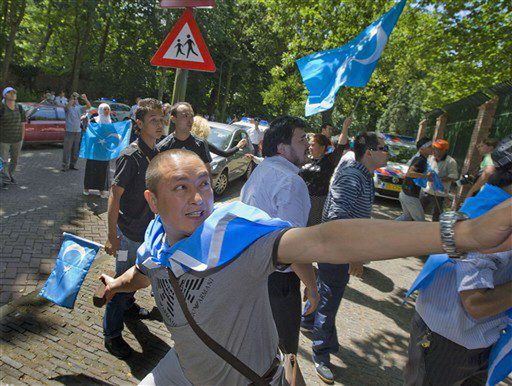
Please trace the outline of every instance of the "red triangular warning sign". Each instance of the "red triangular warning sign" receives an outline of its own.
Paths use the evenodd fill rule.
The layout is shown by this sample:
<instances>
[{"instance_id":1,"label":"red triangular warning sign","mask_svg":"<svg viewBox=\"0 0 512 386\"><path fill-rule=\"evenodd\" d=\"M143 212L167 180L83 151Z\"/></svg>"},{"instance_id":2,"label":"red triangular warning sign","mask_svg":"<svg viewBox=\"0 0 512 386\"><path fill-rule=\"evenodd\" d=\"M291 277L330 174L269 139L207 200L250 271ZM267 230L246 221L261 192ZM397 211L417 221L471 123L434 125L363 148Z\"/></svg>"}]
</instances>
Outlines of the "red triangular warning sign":
<instances>
[{"instance_id":1,"label":"red triangular warning sign","mask_svg":"<svg viewBox=\"0 0 512 386\"><path fill-rule=\"evenodd\" d=\"M169 33L151 60L151 64L155 66L181 68L202 71L214 72L216 68L211 57L191 11L188 7L177 23Z\"/></svg>"}]
</instances>

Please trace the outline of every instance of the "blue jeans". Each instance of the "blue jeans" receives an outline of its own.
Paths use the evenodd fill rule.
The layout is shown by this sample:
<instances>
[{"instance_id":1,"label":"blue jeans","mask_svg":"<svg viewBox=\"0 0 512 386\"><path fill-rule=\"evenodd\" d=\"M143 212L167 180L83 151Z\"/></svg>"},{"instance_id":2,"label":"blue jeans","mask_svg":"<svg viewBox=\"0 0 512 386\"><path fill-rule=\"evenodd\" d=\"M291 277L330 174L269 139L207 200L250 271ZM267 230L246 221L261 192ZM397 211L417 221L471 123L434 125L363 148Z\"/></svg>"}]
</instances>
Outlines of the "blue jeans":
<instances>
[{"instance_id":1,"label":"blue jeans","mask_svg":"<svg viewBox=\"0 0 512 386\"><path fill-rule=\"evenodd\" d=\"M107 305L106 308L103 320L103 330L105 339L111 339L121 336L124 325L124 312L134 304L135 300L134 296L135 292L129 293L117 293ZM116 277L119 276L136 264L136 252L141 243L129 239L117 228L117 234L120 239L120 247L117 253L116 260Z\"/></svg>"},{"instance_id":2,"label":"blue jeans","mask_svg":"<svg viewBox=\"0 0 512 386\"><path fill-rule=\"evenodd\" d=\"M325 365L330 365L330 354L338 352L339 346L336 328L335 320L338 309L342 299L345 288L349 280L348 268L348 264L339 265L335 264L318 263L318 272L317 285L320 297L320 301L315 313L302 318L302 326L313 329L313 358L315 362Z\"/></svg>"}]
</instances>

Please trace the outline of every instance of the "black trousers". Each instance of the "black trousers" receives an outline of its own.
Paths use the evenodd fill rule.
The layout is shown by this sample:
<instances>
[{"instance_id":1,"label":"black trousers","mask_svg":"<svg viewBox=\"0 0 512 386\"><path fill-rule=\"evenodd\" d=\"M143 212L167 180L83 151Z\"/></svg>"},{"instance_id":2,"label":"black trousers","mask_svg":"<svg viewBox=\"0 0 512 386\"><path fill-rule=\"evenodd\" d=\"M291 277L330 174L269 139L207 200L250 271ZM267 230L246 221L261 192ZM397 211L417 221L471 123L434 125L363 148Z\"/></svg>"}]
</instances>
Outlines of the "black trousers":
<instances>
[{"instance_id":1,"label":"black trousers","mask_svg":"<svg viewBox=\"0 0 512 386\"><path fill-rule=\"evenodd\" d=\"M438 222L440 215L444 210L445 201L445 197L435 196L422 191L420 194L420 201L424 209L425 213L432 213L432 222Z\"/></svg>"},{"instance_id":2,"label":"black trousers","mask_svg":"<svg viewBox=\"0 0 512 386\"><path fill-rule=\"evenodd\" d=\"M484 386L487 378L489 355L492 347L477 349L467 349L440 335L431 331L416 311L412 323L408 353L408 358L404 372L404 386L453 386L457 385L468 386ZM428 347L421 346L428 341Z\"/></svg>"},{"instance_id":3,"label":"black trousers","mask_svg":"<svg viewBox=\"0 0 512 386\"><path fill-rule=\"evenodd\" d=\"M296 274L292 272L288 273L275 272L269 276L268 283L270 301L274 320L278 331L279 339L279 345L282 351L287 354L297 354L298 349L301 315L301 303L300 280Z\"/></svg>"},{"instance_id":4,"label":"black trousers","mask_svg":"<svg viewBox=\"0 0 512 386\"><path fill-rule=\"evenodd\" d=\"M102 191L106 191L110 189L109 178L109 161L103 161L91 160L87 159L84 177L84 189L93 189Z\"/></svg>"}]
</instances>

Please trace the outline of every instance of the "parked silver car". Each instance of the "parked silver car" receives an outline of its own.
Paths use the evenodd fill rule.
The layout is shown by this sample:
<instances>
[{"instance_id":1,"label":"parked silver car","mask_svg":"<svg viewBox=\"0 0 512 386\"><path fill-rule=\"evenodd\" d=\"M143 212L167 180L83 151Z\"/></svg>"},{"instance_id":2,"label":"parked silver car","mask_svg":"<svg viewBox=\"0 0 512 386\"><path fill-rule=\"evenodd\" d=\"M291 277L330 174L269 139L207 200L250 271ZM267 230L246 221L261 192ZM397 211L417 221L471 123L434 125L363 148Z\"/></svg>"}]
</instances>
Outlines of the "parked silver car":
<instances>
[{"instance_id":1,"label":"parked silver car","mask_svg":"<svg viewBox=\"0 0 512 386\"><path fill-rule=\"evenodd\" d=\"M241 177L248 178L254 169L254 163L245 154L252 154L253 150L251 142L247 140L247 145L227 158L211 152L212 160L211 164L213 179L213 190L218 197L223 194L231 182ZM240 140L249 138L246 130L242 127L214 122L208 122L211 129L210 133L207 139L210 145L212 145L223 151L233 148Z\"/></svg>"}]
</instances>

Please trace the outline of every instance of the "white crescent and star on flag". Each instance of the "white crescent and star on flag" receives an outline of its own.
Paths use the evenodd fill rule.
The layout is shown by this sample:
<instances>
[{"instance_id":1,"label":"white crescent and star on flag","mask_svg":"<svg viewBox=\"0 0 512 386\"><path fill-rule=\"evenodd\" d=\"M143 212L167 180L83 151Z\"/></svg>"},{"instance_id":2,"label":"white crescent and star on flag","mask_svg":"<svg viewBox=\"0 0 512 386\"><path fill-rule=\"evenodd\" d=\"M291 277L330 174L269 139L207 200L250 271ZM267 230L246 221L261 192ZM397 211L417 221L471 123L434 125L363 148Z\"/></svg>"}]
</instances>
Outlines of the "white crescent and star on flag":
<instances>
[{"instance_id":1,"label":"white crescent and star on flag","mask_svg":"<svg viewBox=\"0 0 512 386\"><path fill-rule=\"evenodd\" d=\"M116 133L112 133L103 138L98 140L98 143L102 145L107 151L112 152L116 151L122 144L122 137L120 134ZM114 138L114 140L112 141L108 141L108 145L106 140L110 138ZM110 144L114 145L114 146L107 146ZM117 141L117 143L115 146L115 141Z\"/></svg>"},{"instance_id":2,"label":"white crescent and star on flag","mask_svg":"<svg viewBox=\"0 0 512 386\"><path fill-rule=\"evenodd\" d=\"M67 254L73 251L75 251L79 253L80 256L79 265L85 257L87 253L85 249L81 246L77 244L73 244L68 246L64 249L64 250L62 254L62 259L65 260Z\"/></svg>"}]
</instances>

